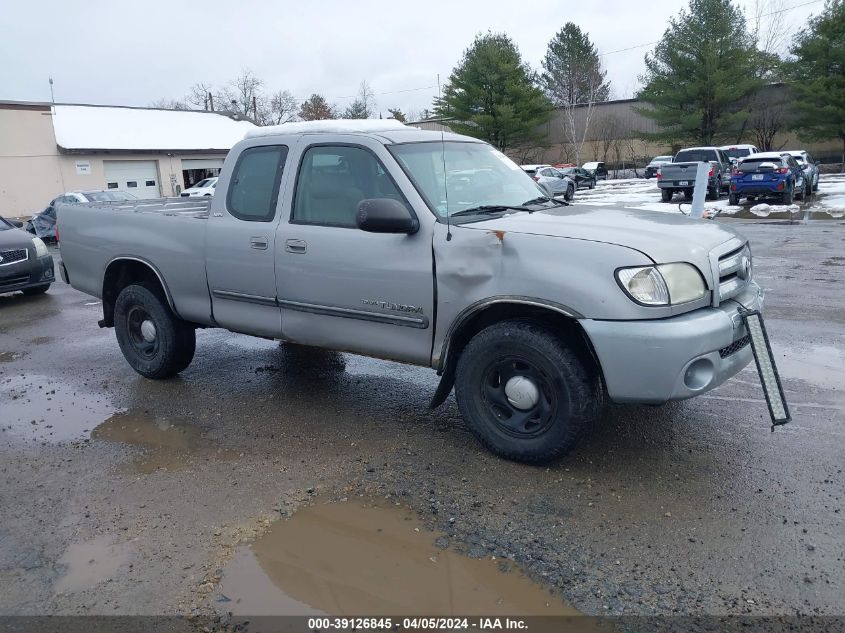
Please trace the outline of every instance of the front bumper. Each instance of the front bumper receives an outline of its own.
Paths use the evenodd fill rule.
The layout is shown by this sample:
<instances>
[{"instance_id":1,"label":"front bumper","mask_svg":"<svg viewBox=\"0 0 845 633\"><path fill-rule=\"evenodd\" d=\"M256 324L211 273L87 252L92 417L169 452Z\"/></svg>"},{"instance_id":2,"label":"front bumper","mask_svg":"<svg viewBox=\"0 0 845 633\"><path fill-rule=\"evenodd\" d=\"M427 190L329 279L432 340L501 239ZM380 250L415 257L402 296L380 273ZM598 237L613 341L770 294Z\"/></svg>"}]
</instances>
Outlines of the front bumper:
<instances>
[{"instance_id":1,"label":"front bumper","mask_svg":"<svg viewBox=\"0 0 845 633\"><path fill-rule=\"evenodd\" d=\"M763 291L752 281L743 294L723 302L719 307L702 308L676 317L644 321L601 321L585 319L580 322L591 341L600 362L609 396L614 402L659 404L670 400L690 398L715 388L744 368L753 358L744 324L738 312L739 307L762 311Z\"/></svg>"},{"instance_id":2,"label":"front bumper","mask_svg":"<svg viewBox=\"0 0 845 633\"><path fill-rule=\"evenodd\" d=\"M54 274L54 263L51 254L40 258L34 257L34 252L30 252L27 260L5 266L0 266L0 294L22 290L31 287L49 284L55 281Z\"/></svg>"}]
</instances>

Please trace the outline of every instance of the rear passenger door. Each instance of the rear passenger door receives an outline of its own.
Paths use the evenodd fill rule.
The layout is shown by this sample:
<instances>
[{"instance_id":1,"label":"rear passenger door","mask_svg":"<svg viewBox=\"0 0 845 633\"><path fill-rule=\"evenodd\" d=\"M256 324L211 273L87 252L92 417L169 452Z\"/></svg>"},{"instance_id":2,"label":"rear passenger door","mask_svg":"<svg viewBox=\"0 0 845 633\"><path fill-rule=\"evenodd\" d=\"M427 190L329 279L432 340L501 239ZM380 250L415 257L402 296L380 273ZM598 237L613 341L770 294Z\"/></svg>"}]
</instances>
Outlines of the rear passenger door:
<instances>
[{"instance_id":1,"label":"rear passenger door","mask_svg":"<svg viewBox=\"0 0 845 633\"><path fill-rule=\"evenodd\" d=\"M408 200L420 198L382 144L367 138L343 137L347 142L301 144L295 185L285 203L285 220L280 224L277 239L277 278L283 337L294 342L422 364L430 364L434 309L434 290L432 240L434 217L430 214L420 218L420 230L413 235L368 233L357 228L355 216L362 199L393 198L415 212Z\"/></svg>"},{"instance_id":2,"label":"rear passenger door","mask_svg":"<svg viewBox=\"0 0 845 633\"><path fill-rule=\"evenodd\" d=\"M234 331L269 337L281 337L280 311L277 304L274 254L279 194L284 182L286 162L289 148L285 144L249 147L241 151L231 172L220 177L221 192L212 198L211 211L206 230L206 269L214 319L221 326Z\"/></svg>"}]
</instances>

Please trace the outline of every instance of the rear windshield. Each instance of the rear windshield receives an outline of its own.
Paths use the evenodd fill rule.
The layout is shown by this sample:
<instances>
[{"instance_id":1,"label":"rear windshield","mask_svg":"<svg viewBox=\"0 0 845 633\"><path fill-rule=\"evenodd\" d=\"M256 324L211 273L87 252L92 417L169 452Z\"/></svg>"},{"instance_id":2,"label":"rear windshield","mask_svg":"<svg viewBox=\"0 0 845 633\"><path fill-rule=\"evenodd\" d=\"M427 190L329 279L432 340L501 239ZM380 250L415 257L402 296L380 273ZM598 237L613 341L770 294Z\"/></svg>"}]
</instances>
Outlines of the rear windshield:
<instances>
[{"instance_id":1,"label":"rear windshield","mask_svg":"<svg viewBox=\"0 0 845 633\"><path fill-rule=\"evenodd\" d=\"M717 161L717 153L713 150L681 150L675 157L674 162L678 163L683 162L704 162Z\"/></svg>"},{"instance_id":2,"label":"rear windshield","mask_svg":"<svg viewBox=\"0 0 845 633\"><path fill-rule=\"evenodd\" d=\"M773 164L777 168L783 166L783 160L776 158L749 158L742 161L739 166L739 170L743 172L751 172L758 171L761 166L766 163Z\"/></svg>"},{"instance_id":3,"label":"rear windshield","mask_svg":"<svg viewBox=\"0 0 845 633\"><path fill-rule=\"evenodd\" d=\"M751 153L749 149L743 148L729 148L731 149L724 150L728 157L733 158L742 158L747 156Z\"/></svg>"},{"instance_id":4,"label":"rear windshield","mask_svg":"<svg viewBox=\"0 0 845 633\"><path fill-rule=\"evenodd\" d=\"M663 162L671 162L673 157L669 156L655 156L651 161L652 163Z\"/></svg>"}]
</instances>

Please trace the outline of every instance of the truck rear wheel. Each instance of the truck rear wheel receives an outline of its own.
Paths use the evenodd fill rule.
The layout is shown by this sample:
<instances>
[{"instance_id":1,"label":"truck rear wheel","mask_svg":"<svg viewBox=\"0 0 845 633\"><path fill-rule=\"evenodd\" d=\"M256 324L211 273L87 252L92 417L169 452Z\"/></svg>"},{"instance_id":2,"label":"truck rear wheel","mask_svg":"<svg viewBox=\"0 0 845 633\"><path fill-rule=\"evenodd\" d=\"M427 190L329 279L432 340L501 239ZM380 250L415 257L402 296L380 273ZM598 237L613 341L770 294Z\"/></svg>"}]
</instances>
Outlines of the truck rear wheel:
<instances>
[{"instance_id":1,"label":"truck rear wheel","mask_svg":"<svg viewBox=\"0 0 845 633\"><path fill-rule=\"evenodd\" d=\"M572 449L598 417L602 402L600 382L567 343L540 324L526 321L505 321L487 327L470 340L459 358L456 370L456 396L461 413L478 440L493 453L505 458L528 463L546 462L560 457Z\"/></svg>"},{"instance_id":2,"label":"truck rear wheel","mask_svg":"<svg viewBox=\"0 0 845 633\"><path fill-rule=\"evenodd\" d=\"M192 361L195 350L195 329L174 315L166 301L157 293L142 285L129 285L120 292L115 303L114 316L115 333L123 355L134 370L147 378L158 379L170 377L184 370Z\"/></svg>"},{"instance_id":3,"label":"truck rear wheel","mask_svg":"<svg viewBox=\"0 0 845 633\"><path fill-rule=\"evenodd\" d=\"M670 202L672 198L673 191L671 189L665 188L661 190L661 200L664 202Z\"/></svg>"}]
</instances>

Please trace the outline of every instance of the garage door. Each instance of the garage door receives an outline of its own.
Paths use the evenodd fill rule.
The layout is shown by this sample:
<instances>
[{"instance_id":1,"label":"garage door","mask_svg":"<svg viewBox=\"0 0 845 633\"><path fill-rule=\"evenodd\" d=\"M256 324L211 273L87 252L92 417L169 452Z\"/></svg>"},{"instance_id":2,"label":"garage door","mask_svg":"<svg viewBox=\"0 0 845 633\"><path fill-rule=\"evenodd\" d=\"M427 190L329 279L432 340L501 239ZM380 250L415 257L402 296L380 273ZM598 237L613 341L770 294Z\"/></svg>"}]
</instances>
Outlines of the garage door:
<instances>
[{"instance_id":1,"label":"garage door","mask_svg":"<svg viewBox=\"0 0 845 633\"><path fill-rule=\"evenodd\" d=\"M107 190L112 190L128 192L140 198L160 198L160 189L156 161L134 161L124 160L122 161L104 161L104 168Z\"/></svg>"}]
</instances>

